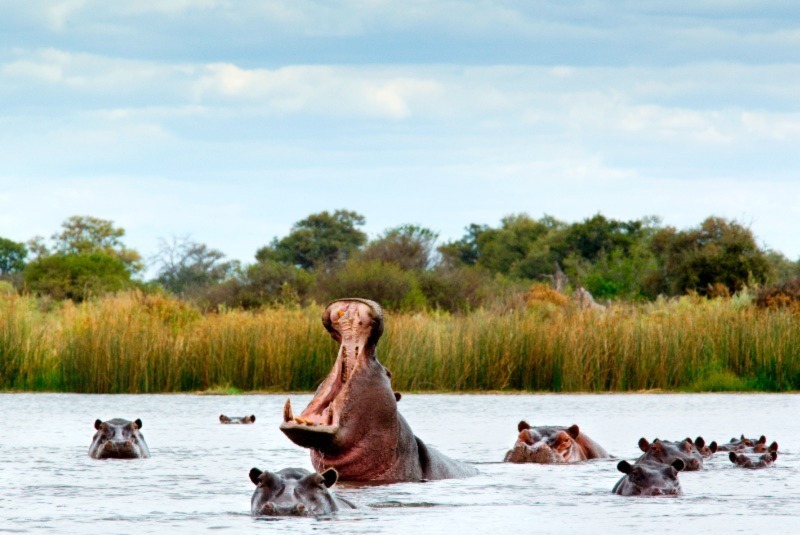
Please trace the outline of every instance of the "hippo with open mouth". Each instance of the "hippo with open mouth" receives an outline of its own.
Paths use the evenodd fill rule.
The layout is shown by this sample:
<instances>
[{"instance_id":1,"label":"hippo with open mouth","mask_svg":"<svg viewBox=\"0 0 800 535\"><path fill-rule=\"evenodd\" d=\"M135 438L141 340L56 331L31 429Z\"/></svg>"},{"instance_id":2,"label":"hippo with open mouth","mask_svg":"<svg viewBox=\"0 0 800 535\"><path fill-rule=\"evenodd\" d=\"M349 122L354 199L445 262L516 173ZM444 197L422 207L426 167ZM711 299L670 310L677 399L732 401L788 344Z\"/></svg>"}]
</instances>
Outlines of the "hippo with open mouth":
<instances>
[{"instance_id":1,"label":"hippo with open mouth","mask_svg":"<svg viewBox=\"0 0 800 535\"><path fill-rule=\"evenodd\" d=\"M777 449L775 449L756 457L734 452L734 451L729 452L729 458L732 463L741 468L758 469L764 468L772 466L777 459L778 456Z\"/></svg>"},{"instance_id":2,"label":"hippo with open mouth","mask_svg":"<svg viewBox=\"0 0 800 535\"><path fill-rule=\"evenodd\" d=\"M240 417L233 416L229 417L223 414L219 416L220 423L225 424L250 424L254 423L256 419L255 415L246 416Z\"/></svg>"},{"instance_id":3,"label":"hippo with open mouth","mask_svg":"<svg viewBox=\"0 0 800 535\"><path fill-rule=\"evenodd\" d=\"M392 390L390 380L391 374L376 358L376 346L384 330L382 311L377 303L363 299L340 299L328 305L322 315L323 325L341 346L332 370L316 391L315 396L299 416L295 417L289 399L285 405L281 430L296 444L311 449L311 461L316 470L322 473L329 468L336 468L341 480L389 482L441 479L472 476L478 471L470 465L450 459L426 445L414 435L409 425L397 409L398 396Z\"/></svg>"},{"instance_id":4,"label":"hippo with open mouth","mask_svg":"<svg viewBox=\"0 0 800 535\"><path fill-rule=\"evenodd\" d=\"M627 461L621 461L616 468L625 475L615 484L612 490L613 493L624 496L677 496L683 494L678 478L678 473L684 469L685 465L681 459L675 459L669 464L646 461L638 461L632 465Z\"/></svg>"},{"instance_id":5,"label":"hippo with open mouth","mask_svg":"<svg viewBox=\"0 0 800 535\"><path fill-rule=\"evenodd\" d=\"M126 459L149 458L150 452L143 436L140 431L142 427L142 422L139 418L132 422L121 418L115 418L104 422L99 419L96 420L94 426L96 430L89 452L90 457L97 459Z\"/></svg>"},{"instance_id":6,"label":"hippo with open mouth","mask_svg":"<svg viewBox=\"0 0 800 535\"><path fill-rule=\"evenodd\" d=\"M586 435L582 433L576 424L569 427L553 426L543 426L531 427L526 421L521 421L518 425L519 435L514 447L505 454L504 462L554 464L584 461L589 459L606 458L610 457L602 447Z\"/></svg>"},{"instance_id":7,"label":"hippo with open mouth","mask_svg":"<svg viewBox=\"0 0 800 535\"><path fill-rule=\"evenodd\" d=\"M329 489L336 483L338 477L335 469L330 469L321 474L300 468L286 468L274 473L253 468L248 475L256 487L251 499L251 511L252 515L283 516L316 516L330 514L342 509L356 509L355 505L348 500L334 495Z\"/></svg>"},{"instance_id":8,"label":"hippo with open mouth","mask_svg":"<svg viewBox=\"0 0 800 535\"><path fill-rule=\"evenodd\" d=\"M648 442L645 438L641 438L639 442L639 447L644 453L636 462L654 462L667 465L671 465L676 459L680 459L684 465L684 470L689 471L699 470L703 468L703 457L696 447L694 442L689 438L679 442L655 439L652 443Z\"/></svg>"}]
</instances>

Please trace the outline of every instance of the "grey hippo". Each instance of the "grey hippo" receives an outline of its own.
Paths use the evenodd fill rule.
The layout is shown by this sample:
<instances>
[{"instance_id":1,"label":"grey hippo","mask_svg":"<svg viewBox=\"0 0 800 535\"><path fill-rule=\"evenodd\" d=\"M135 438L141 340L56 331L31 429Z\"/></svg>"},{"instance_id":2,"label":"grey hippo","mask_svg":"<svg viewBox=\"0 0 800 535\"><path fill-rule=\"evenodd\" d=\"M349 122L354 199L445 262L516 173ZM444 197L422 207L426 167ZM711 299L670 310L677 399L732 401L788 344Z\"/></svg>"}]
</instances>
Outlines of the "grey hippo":
<instances>
[{"instance_id":1,"label":"grey hippo","mask_svg":"<svg viewBox=\"0 0 800 535\"><path fill-rule=\"evenodd\" d=\"M683 470L690 471L699 470L703 468L703 457L696 447L694 442L689 438L679 442L655 439L652 443L648 442L645 438L641 438L639 442L639 447L644 453L636 462L653 462L670 465L677 459L681 460L685 466Z\"/></svg>"},{"instance_id":2,"label":"grey hippo","mask_svg":"<svg viewBox=\"0 0 800 535\"><path fill-rule=\"evenodd\" d=\"M532 427L523 420L518 425L519 435L514 447L505 454L504 462L554 464L578 462L593 459L610 457L608 453L598 444L581 431L577 424L569 427L555 426L542 426Z\"/></svg>"},{"instance_id":3,"label":"grey hippo","mask_svg":"<svg viewBox=\"0 0 800 535\"><path fill-rule=\"evenodd\" d=\"M330 514L342 509L356 509L355 505L346 499L336 496L329 490L337 481L336 470L330 469L321 474L300 468L286 468L274 473L253 468L248 475L256 487L251 499L251 514L256 515L279 516L316 516Z\"/></svg>"},{"instance_id":4,"label":"grey hippo","mask_svg":"<svg viewBox=\"0 0 800 535\"><path fill-rule=\"evenodd\" d=\"M256 419L255 415L246 416L240 417L233 416L229 417L223 414L219 416L220 423L225 424L250 424L254 423Z\"/></svg>"},{"instance_id":5,"label":"grey hippo","mask_svg":"<svg viewBox=\"0 0 800 535\"><path fill-rule=\"evenodd\" d=\"M617 466L618 470L625 475L616 483L612 490L613 493L624 496L677 496L683 494L678 478L678 472L682 471L685 465L681 459L675 459L669 464L648 461L638 462L632 465L627 461L621 461Z\"/></svg>"},{"instance_id":6,"label":"grey hippo","mask_svg":"<svg viewBox=\"0 0 800 535\"><path fill-rule=\"evenodd\" d=\"M132 421L119 418L115 418L104 422L99 419L96 420L94 425L96 432L89 450L90 457L97 459L126 459L149 458L150 454L148 447L140 430L143 422L139 419Z\"/></svg>"},{"instance_id":7,"label":"grey hippo","mask_svg":"<svg viewBox=\"0 0 800 535\"><path fill-rule=\"evenodd\" d=\"M477 470L468 464L451 459L428 446L413 433L409 424L398 411L398 399L391 387L391 373L377 360L376 347L385 327L381 307L371 300L352 298L334 301L326 307L322 315L323 325L340 346L333 368L318 388L312 400L299 416L294 416L289 399L285 405L281 429L295 444L311 449L311 460L315 469L323 474L327 468L335 468L343 481L400 482L465 477L477 474Z\"/></svg>"}]
</instances>

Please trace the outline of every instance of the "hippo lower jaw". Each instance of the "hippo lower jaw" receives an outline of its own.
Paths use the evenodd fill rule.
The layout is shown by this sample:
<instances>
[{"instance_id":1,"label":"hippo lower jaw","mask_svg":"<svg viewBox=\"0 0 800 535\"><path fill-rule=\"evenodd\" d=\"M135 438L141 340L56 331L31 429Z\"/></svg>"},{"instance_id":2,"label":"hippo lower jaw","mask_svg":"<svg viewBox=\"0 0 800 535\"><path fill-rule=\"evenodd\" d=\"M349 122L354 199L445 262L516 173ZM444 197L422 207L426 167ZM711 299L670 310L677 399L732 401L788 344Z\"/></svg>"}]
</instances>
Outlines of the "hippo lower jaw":
<instances>
[{"instance_id":1,"label":"hippo lower jaw","mask_svg":"<svg viewBox=\"0 0 800 535\"><path fill-rule=\"evenodd\" d=\"M97 457L99 459L137 459L142 457L141 451L136 447L132 445L112 446L107 445L98 452Z\"/></svg>"},{"instance_id":2,"label":"hippo lower jaw","mask_svg":"<svg viewBox=\"0 0 800 535\"><path fill-rule=\"evenodd\" d=\"M328 451L332 450L335 446L335 440L340 428L338 426L318 425L313 427L305 424L301 424L294 421L286 421L281 424L280 429L291 441L302 447Z\"/></svg>"}]
</instances>

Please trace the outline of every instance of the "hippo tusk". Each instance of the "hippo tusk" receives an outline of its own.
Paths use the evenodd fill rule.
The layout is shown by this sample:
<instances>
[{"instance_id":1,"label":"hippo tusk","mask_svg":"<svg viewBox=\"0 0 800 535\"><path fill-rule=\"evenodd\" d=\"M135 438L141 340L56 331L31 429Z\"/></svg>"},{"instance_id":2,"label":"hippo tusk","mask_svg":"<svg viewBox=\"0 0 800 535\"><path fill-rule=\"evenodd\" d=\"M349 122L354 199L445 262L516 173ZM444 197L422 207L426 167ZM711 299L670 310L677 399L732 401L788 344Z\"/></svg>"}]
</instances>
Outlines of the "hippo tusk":
<instances>
[{"instance_id":1,"label":"hippo tusk","mask_svg":"<svg viewBox=\"0 0 800 535\"><path fill-rule=\"evenodd\" d=\"M284 422L291 422L294 418L291 406L290 398L287 398L286 402L284 406L283 414Z\"/></svg>"}]
</instances>

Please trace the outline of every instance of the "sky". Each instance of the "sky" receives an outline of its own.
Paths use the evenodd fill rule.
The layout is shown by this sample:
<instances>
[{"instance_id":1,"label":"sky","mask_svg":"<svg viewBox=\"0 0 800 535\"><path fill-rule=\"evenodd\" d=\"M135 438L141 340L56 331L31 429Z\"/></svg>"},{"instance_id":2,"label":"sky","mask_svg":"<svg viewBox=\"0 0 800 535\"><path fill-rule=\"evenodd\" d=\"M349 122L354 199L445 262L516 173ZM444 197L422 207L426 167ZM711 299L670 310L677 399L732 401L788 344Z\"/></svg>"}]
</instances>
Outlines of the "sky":
<instances>
[{"instance_id":1,"label":"sky","mask_svg":"<svg viewBox=\"0 0 800 535\"><path fill-rule=\"evenodd\" d=\"M524 212L536 218L547 214L571 223L598 214L625 220L655 215L666 225L689 229L711 215L734 219L751 228L761 245L800 260L800 9L795 1L751 1L449 0L139 0L130 3L101 0L0 0L0 236L19 241L54 234L72 214L108 218L126 230L124 243L148 258L158 252L159 240L187 236L248 264L259 247L287 234L294 223L315 212L348 208L366 216L365 231L373 238L388 228L412 222L435 230L443 242L460 238L470 223L498 226L503 216Z\"/></svg>"}]
</instances>

